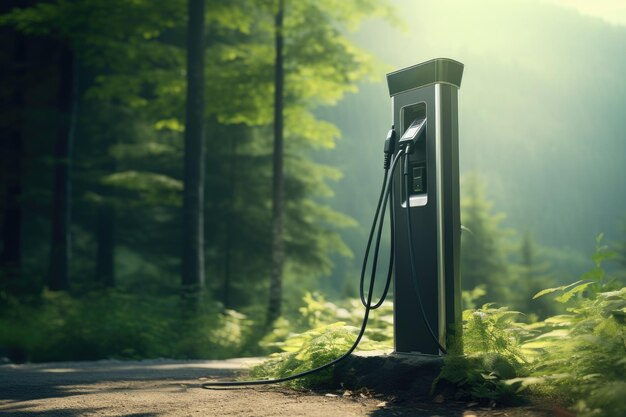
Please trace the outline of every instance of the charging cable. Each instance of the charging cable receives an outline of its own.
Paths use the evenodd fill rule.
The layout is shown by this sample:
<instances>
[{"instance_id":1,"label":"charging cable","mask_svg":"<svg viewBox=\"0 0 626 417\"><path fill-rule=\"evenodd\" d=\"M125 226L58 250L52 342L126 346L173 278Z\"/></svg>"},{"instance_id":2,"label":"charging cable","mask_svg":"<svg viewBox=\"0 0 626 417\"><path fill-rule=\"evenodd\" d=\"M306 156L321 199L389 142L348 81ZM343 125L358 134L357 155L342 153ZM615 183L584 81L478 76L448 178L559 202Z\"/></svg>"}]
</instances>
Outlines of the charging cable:
<instances>
[{"instance_id":1,"label":"charging cable","mask_svg":"<svg viewBox=\"0 0 626 417\"><path fill-rule=\"evenodd\" d=\"M364 290L365 282L365 275L373 236L376 226L380 209L382 208L381 220L378 224L378 229L373 258L370 278L370 282L375 279L377 267L380 243L384 221L386 202L389 196L390 228L390 250L388 271L383 292L378 302L369 307L373 310L378 309L383 303L387 296L391 281L394 263L394 256L395 226L393 214L393 203L394 199L392 186L386 189L385 184L387 183L390 166L390 161L393 157L396 141L396 132L393 125L388 133L384 147L384 176L380 194L374 219L372 223L365 251L364 259L361 270L359 290L361 303L365 307L369 306L367 304ZM391 177L393 177L393 171Z\"/></svg>"},{"instance_id":2,"label":"charging cable","mask_svg":"<svg viewBox=\"0 0 626 417\"><path fill-rule=\"evenodd\" d=\"M382 225L384 221L385 210L388 198L391 192L391 184L397 164L404 152L402 148L394 158L393 151L395 147L395 131L392 127L385 142L385 176L370 233L361 273L361 283L363 283L367 261L376 224L379 223L376 240L372 272L366 299L361 292L362 301L365 307L365 311L361 327L356 339L350 348L344 354L330 362L318 367L282 378L241 381L220 381L203 383L201 387L209 389L223 387L250 386L282 383L310 375L329 368L344 360L356 349L364 334L371 310L380 307L388 291L393 263L393 252L391 257L388 275L383 297L372 307L372 302L375 280L375 274L382 231ZM392 223L392 234L393 232L393 221Z\"/></svg>"}]
</instances>

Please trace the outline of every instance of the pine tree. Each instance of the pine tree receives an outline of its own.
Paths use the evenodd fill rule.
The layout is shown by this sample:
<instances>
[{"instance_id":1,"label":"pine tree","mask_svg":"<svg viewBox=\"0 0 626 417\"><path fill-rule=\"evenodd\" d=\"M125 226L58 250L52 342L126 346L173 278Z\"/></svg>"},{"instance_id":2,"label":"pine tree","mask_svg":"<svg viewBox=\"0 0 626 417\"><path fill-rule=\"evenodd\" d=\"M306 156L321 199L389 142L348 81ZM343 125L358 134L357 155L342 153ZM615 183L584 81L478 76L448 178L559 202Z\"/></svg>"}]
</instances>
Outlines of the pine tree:
<instances>
[{"instance_id":1,"label":"pine tree","mask_svg":"<svg viewBox=\"0 0 626 417\"><path fill-rule=\"evenodd\" d=\"M188 0L187 55L187 63L186 116L185 133L183 211L182 266L182 286L191 289L202 290L205 282L204 255L204 210L204 164L205 160L204 129L204 62L205 58L204 41L205 11L204 0Z\"/></svg>"},{"instance_id":2,"label":"pine tree","mask_svg":"<svg viewBox=\"0 0 626 417\"><path fill-rule=\"evenodd\" d=\"M516 279L516 285L513 286L516 296L512 304L513 308L524 313L530 317L532 315L531 320L537 319L544 319L549 316L557 314L556 303L547 297L541 297L533 300L533 296L543 289L553 286L555 280L548 274L550 266L547 262L541 260L535 243L530 232L526 231L523 236L520 248L520 262Z\"/></svg>"},{"instance_id":3,"label":"pine tree","mask_svg":"<svg viewBox=\"0 0 626 417\"><path fill-rule=\"evenodd\" d=\"M476 302L496 302L507 306L512 300L511 284L513 280L512 272L508 264L508 256L512 252L506 238L510 237L510 231L502 228L501 223L505 216L501 213L493 213L493 203L486 198L486 183L475 174L471 173L462 178L461 219L462 224L467 229L462 232L461 265L461 277L464 290L471 290L478 286L483 286L487 293Z\"/></svg>"}]
</instances>

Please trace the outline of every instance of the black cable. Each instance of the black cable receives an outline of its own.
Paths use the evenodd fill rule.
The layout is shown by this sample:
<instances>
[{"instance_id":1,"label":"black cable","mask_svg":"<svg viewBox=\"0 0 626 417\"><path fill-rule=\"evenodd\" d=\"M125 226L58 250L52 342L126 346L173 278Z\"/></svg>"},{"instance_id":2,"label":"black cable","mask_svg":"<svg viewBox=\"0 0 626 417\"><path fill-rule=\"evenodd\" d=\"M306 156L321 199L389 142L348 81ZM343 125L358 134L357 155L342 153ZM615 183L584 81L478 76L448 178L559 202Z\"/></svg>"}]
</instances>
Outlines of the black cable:
<instances>
[{"instance_id":1,"label":"black cable","mask_svg":"<svg viewBox=\"0 0 626 417\"><path fill-rule=\"evenodd\" d=\"M395 239L395 229L394 212L394 208L395 196L393 187L392 186L389 192L390 197L389 202L390 226L390 248L389 263L387 277L385 287L381 296L381 300L385 300L387 296L393 274L394 269L395 257L394 245Z\"/></svg>"},{"instance_id":2,"label":"black cable","mask_svg":"<svg viewBox=\"0 0 626 417\"><path fill-rule=\"evenodd\" d=\"M380 193L377 206L376 211L369 234L360 276L359 291L360 299L363 306L367 308L364 292L364 279L372 240L378 219L380 209L382 206L383 210L379 224L370 279L374 279L376 271L378 260L381 232L384 222L384 214L387 198L389 194L393 195L392 179L389 180L389 186L387 183L388 173L390 166L397 157L394 154L396 143L396 133L395 128L392 124L384 144L384 173L383 186ZM386 298L390 285L393 271L394 255L394 233L393 210L393 197L390 200L390 226L391 236L389 266L384 289L379 301L374 304L369 306L372 310L378 309L383 303Z\"/></svg>"},{"instance_id":3,"label":"black cable","mask_svg":"<svg viewBox=\"0 0 626 417\"><path fill-rule=\"evenodd\" d=\"M382 204L382 208L381 217L378 225L378 229L374 252L370 281L374 280L375 278L378 260L379 251L385 214L388 198L392 189L391 185L392 177L389 182L389 189L384 191L384 198ZM372 310L377 309L382 305L386 297L392 277L393 263L393 243L392 244L390 261L390 264L383 293L378 302L373 305L369 304ZM391 227L392 233L392 243L393 240L393 221ZM390 211L393 211L392 206ZM361 285L361 290L364 288ZM396 157L393 162L398 158Z\"/></svg>"},{"instance_id":4,"label":"black cable","mask_svg":"<svg viewBox=\"0 0 626 417\"><path fill-rule=\"evenodd\" d=\"M424 309L416 271L415 259L415 255L413 246L412 225L410 203L410 190L408 172L408 155L411 151L408 145L405 153L403 156L403 173L404 177L406 201L407 223L408 242L410 258L412 281L416 293L419 306L421 311L421 315L429 333L441 351L445 354L447 353L446 349L442 346L431 327Z\"/></svg>"},{"instance_id":5,"label":"black cable","mask_svg":"<svg viewBox=\"0 0 626 417\"><path fill-rule=\"evenodd\" d=\"M367 307L366 299L364 290L365 278L371 245L374 233L377 225L381 207L381 204L383 200L388 180L388 169L385 168L383 182L380 192L373 221L372 222L367 242L360 275L359 292L361 303L364 307ZM375 268L371 270L375 273Z\"/></svg>"},{"instance_id":6,"label":"black cable","mask_svg":"<svg viewBox=\"0 0 626 417\"><path fill-rule=\"evenodd\" d=\"M355 341L351 347L340 357L319 367L285 377L265 380L239 381L220 381L203 383L201 386L208 389L215 387L224 387L247 386L272 384L286 382L319 372L323 370L331 367L348 357L356 348L360 342L365 332L370 312L372 310L371 305L375 280L375 275L370 281L364 316L361 328ZM390 170L391 174L383 185L383 196L388 193L395 169L400 158L404 151L400 150L397 155L392 161ZM380 211L381 200L386 201L386 196L379 200L374 221L374 224ZM377 236L377 240L380 240L380 236ZM381 216L381 223L384 219ZM380 234L381 228L378 229ZM385 210L383 208L383 215ZM372 228L374 230L375 224Z\"/></svg>"}]
</instances>

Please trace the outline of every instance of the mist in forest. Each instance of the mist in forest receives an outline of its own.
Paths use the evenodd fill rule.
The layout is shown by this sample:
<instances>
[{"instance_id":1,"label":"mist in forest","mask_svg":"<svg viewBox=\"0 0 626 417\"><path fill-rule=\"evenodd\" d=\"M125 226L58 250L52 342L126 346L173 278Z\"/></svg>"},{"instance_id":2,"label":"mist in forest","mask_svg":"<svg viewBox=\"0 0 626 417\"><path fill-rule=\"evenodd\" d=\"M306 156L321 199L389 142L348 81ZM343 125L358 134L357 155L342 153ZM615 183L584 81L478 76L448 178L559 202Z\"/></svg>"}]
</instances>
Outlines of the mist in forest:
<instances>
[{"instance_id":1,"label":"mist in forest","mask_svg":"<svg viewBox=\"0 0 626 417\"><path fill-rule=\"evenodd\" d=\"M610 244L623 238L619 226L626 216L626 176L620 170L626 163L626 26L583 13L565 5L544 1L398 1L394 3L402 22L398 25L371 18L355 36L358 44L374 53L386 73L438 57L452 58L465 64L459 96L460 156L461 176L475 172L486 184L486 197L494 203L493 212L507 215L501 226L515 229L517 240L529 233L558 276L577 274L589 268L596 235L605 233L604 242ZM336 195L330 204L357 218L362 226L368 224L372 203L375 199L382 166L382 143L390 123L391 106L383 72L378 78L323 115L341 127L343 137L336 150L326 152L319 157L337 164L346 176L335 185ZM364 229L346 232L346 238L359 254L363 250Z\"/></svg>"}]
</instances>

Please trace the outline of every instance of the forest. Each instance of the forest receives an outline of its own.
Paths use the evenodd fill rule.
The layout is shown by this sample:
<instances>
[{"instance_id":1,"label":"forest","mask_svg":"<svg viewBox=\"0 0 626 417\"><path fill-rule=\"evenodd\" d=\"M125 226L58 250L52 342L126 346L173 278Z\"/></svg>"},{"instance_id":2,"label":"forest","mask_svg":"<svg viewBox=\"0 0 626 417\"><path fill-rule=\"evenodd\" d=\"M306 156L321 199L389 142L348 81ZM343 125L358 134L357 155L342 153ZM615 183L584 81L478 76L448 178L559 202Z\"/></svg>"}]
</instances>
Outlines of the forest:
<instances>
[{"instance_id":1,"label":"forest","mask_svg":"<svg viewBox=\"0 0 626 417\"><path fill-rule=\"evenodd\" d=\"M427 4L413 17L409 0L132 0L4 0L0 5L0 311L0 360L4 362L163 358L207 359L274 354L274 359L256 370L257 375L286 375L339 356L351 343L362 315L358 298L358 276L382 171L382 150L390 106L383 77L389 71L447 54L467 65L460 93L461 220L470 233L463 233L461 259L466 357L448 357L440 379L457 385L462 395L479 400L511 401L524 392L557 398L586 416L618 415L626 409L626 178L618 173L625 160L626 60L614 52L626 42L626 28L580 15L551 4L513 1L518 20L491 0L480 0L498 18L478 17L451 0ZM389 302L371 320L363 349L392 348L392 308ZM584 51L597 74L575 60ZM563 23L560 33L542 23L557 18ZM541 39L552 39L542 53L534 48ZM571 33L585 33L584 41L572 42ZM301 383L306 386L321 383L325 375ZM535 124L520 126L520 113ZM454 8L443 30L444 11ZM512 36L505 47L497 34ZM415 45L415 53L408 53L405 42Z\"/></svg>"}]
</instances>

